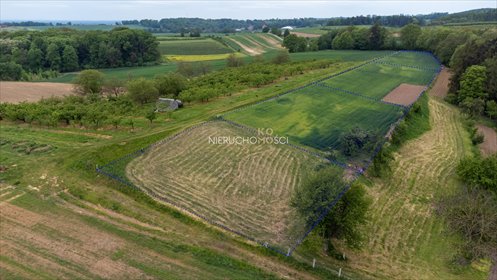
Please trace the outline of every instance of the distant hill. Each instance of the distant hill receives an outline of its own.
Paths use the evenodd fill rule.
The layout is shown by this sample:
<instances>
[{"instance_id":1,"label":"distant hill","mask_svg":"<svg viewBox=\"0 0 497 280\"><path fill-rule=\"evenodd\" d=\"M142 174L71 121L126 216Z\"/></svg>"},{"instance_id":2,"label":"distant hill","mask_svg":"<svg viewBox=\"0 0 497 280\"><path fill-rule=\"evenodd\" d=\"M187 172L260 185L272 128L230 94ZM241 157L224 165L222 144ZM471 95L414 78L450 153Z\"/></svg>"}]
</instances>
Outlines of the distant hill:
<instances>
[{"instance_id":1,"label":"distant hill","mask_svg":"<svg viewBox=\"0 0 497 280\"><path fill-rule=\"evenodd\" d=\"M433 20L432 24L441 24L460 23L483 22L497 22L497 9L487 8L478 9L455 13L444 16L437 19Z\"/></svg>"}]
</instances>

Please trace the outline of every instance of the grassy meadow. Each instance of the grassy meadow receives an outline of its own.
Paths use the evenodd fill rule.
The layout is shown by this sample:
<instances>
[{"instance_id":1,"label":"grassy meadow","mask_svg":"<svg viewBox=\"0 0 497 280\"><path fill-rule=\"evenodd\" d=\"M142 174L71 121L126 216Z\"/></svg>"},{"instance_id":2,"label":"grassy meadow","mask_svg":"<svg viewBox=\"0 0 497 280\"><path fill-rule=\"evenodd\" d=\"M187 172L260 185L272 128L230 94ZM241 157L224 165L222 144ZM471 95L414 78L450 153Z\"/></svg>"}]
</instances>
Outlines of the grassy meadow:
<instances>
[{"instance_id":1,"label":"grassy meadow","mask_svg":"<svg viewBox=\"0 0 497 280\"><path fill-rule=\"evenodd\" d=\"M396 121L402 114L403 110L399 107L371 101L353 95L337 93L321 86L311 86L284 96L265 102L226 115L225 118L256 128L272 128L277 135L289 136L291 140L300 144L323 150L330 148L338 149L340 145L339 140L340 136L351 129L357 127L367 130L373 130L383 136L388 130L390 125Z\"/></svg>"}]
</instances>

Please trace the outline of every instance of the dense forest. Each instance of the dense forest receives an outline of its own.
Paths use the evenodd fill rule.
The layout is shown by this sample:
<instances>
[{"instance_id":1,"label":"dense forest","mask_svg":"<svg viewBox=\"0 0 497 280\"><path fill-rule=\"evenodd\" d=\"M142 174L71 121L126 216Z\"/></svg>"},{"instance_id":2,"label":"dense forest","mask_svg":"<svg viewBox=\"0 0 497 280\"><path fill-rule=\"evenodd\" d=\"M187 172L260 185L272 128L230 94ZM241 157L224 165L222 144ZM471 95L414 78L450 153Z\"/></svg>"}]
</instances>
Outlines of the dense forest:
<instances>
[{"instance_id":1,"label":"dense forest","mask_svg":"<svg viewBox=\"0 0 497 280\"><path fill-rule=\"evenodd\" d=\"M52 76L60 72L66 72L92 68L104 68L128 66L154 64L160 61L160 55L156 38L148 32L141 30L134 30L123 27L119 27L109 31L80 31L68 29L52 29L44 31L28 31L0 32L0 80L30 80L36 76Z\"/></svg>"}]
</instances>

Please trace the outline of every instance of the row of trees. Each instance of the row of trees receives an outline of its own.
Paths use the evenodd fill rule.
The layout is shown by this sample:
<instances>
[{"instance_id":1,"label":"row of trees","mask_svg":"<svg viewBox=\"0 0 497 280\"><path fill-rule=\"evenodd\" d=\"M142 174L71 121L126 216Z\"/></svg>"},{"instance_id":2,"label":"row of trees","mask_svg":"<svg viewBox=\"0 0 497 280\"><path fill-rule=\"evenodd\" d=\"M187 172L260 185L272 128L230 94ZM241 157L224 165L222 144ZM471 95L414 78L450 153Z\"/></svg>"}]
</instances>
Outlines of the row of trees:
<instances>
[{"instance_id":1,"label":"row of trees","mask_svg":"<svg viewBox=\"0 0 497 280\"><path fill-rule=\"evenodd\" d=\"M60 99L52 98L37 103L5 104L0 105L0 119L50 126L56 126L60 124L98 127L106 123L116 126L121 122L116 119L133 119L132 117L145 117L152 121L156 115L152 114L157 97L179 98L187 102L194 101L207 101L213 98L224 95L230 95L235 92L250 87L258 87L269 83L281 77L298 74L305 70L328 67L333 62L327 61L320 61L287 63L289 58L287 52L283 52L271 62L265 62L259 59L248 65L244 65L243 61L234 56L227 59L228 69L210 73L189 79L179 73L171 73L157 76L153 79L138 78L125 82L112 78L106 79L102 73L96 70L85 70L80 73L75 80L75 91L79 95Z\"/></svg>"},{"instance_id":2,"label":"row of trees","mask_svg":"<svg viewBox=\"0 0 497 280\"><path fill-rule=\"evenodd\" d=\"M88 68L103 68L152 64L160 61L160 55L156 38L148 32L120 27L109 31L81 31L65 29L52 29L45 31L32 31L0 32L0 71L2 80L10 80L29 79L29 73L39 73L45 71L68 72Z\"/></svg>"},{"instance_id":3,"label":"row of trees","mask_svg":"<svg viewBox=\"0 0 497 280\"><path fill-rule=\"evenodd\" d=\"M334 29L316 39L317 38L307 38L299 37L293 34L284 37L283 44L290 52L296 52L313 51L329 49L347 49L368 50L391 49L397 49L395 38L389 35L386 29L378 24L376 24L369 28L350 27L341 29Z\"/></svg>"}]
</instances>

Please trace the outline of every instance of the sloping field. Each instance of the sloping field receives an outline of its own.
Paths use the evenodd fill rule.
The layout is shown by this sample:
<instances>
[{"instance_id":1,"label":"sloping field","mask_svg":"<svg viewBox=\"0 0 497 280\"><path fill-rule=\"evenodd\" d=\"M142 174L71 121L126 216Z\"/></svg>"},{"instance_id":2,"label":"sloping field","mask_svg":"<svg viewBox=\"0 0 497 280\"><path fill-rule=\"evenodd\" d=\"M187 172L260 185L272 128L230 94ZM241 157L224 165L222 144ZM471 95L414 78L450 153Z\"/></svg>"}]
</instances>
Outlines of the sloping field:
<instances>
[{"instance_id":1,"label":"sloping field","mask_svg":"<svg viewBox=\"0 0 497 280\"><path fill-rule=\"evenodd\" d=\"M212 39L208 38L209 39L191 40L192 39L184 40L176 40L160 41L159 48L161 54L166 55L199 55L220 54L224 54L234 52L231 49L216 41Z\"/></svg>"},{"instance_id":2,"label":"sloping field","mask_svg":"<svg viewBox=\"0 0 497 280\"><path fill-rule=\"evenodd\" d=\"M19 103L24 101L31 102L35 102L40 100L46 98L54 96L58 97L75 94L73 93L73 84L41 82L43 83L23 82L10 82L2 81L0 84L0 102L11 103Z\"/></svg>"},{"instance_id":3,"label":"sloping field","mask_svg":"<svg viewBox=\"0 0 497 280\"><path fill-rule=\"evenodd\" d=\"M224 122L209 122L167 142L151 147L145 154L134 159L127 167L128 178L134 184L159 199L172 202L178 207L194 213L213 223L221 225L261 242L268 242L285 250L294 244L297 238L301 237L306 226L289 204L293 191L307 174L323 161L294 149L288 145L264 144L245 144L237 145L209 143L209 139L220 137L249 137L253 134Z\"/></svg>"},{"instance_id":4,"label":"sloping field","mask_svg":"<svg viewBox=\"0 0 497 280\"><path fill-rule=\"evenodd\" d=\"M383 135L389 130L391 124L401 117L403 112L402 108L378 102L373 102L361 97L334 91L324 87L312 86L278 98L226 115L224 118L256 128L271 127L277 134L289 136L290 140L300 144L323 150L340 148L339 138L344 133L356 127L377 132L378 134Z\"/></svg>"},{"instance_id":5,"label":"sloping field","mask_svg":"<svg viewBox=\"0 0 497 280\"><path fill-rule=\"evenodd\" d=\"M388 57L380 61L380 63L409 66L410 67L423 69L435 71L439 67L439 63L431 54L423 52L413 52L403 51L396 55Z\"/></svg>"},{"instance_id":6,"label":"sloping field","mask_svg":"<svg viewBox=\"0 0 497 280\"><path fill-rule=\"evenodd\" d=\"M434 71L427 71L415 69L407 67L396 67L388 65L376 63L367 65L358 69L328 80L324 81L323 84L330 87L349 91L376 99L382 99L383 97L403 83L425 86L433 77L435 73ZM392 57L397 57L394 55L381 60L381 62Z\"/></svg>"},{"instance_id":7,"label":"sloping field","mask_svg":"<svg viewBox=\"0 0 497 280\"><path fill-rule=\"evenodd\" d=\"M279 251L284 254L291 253L308 227L289 205L293 191L305 177L317 167L329 163L320 157L325 155L333 162L347 169L347 173L362 172L387 133L407 109L403 106L383 102L379 99L404 81L430 82L433 73L407 67L396 67L372 61L336 74L319 83L312 83L267 100L230 112L222 116L226 121L208 122L150 147L129 155L102 167L99 171L132 187L137 187L156 199L173 205L222 228ZM262 145L209 144L209 137L248 137L254 135L254 130L271 128L275 135L290 138L290 145L275 145L266 143ZM346 76L356 81L367 75L383 77L374 88L363 82L360 95L340 88L332 88L329 84L336 79ZM354 152L347 152L347 143L343 136L358 129L367 133L366 140Z\"/></svg>"},{"instance_id":8,"label":"sloping field","mask_svg":"<svg viewBox=\"0 0 497 280\"><path fill-rule=\"evenodd\" d=\"M455 169L460 159L470 153L471 145L466 131L461 122L461 117L456 108L437 100L429 100L431 130L419 138L408 142L396 154L391 176L386 180L375 180L369 192L375 198L371 209L372 221L365 230L370 232L370 238L365 245L365 252L347 252L351 268L362 271L375 278L386 279L484 279L484 273L478 274L474 271L451 271L450 265L456 252L453 237L447 235L446 226L435 213L434 205L439 197L455 190L457 184Z\"/></svg>"}]
</instances>

